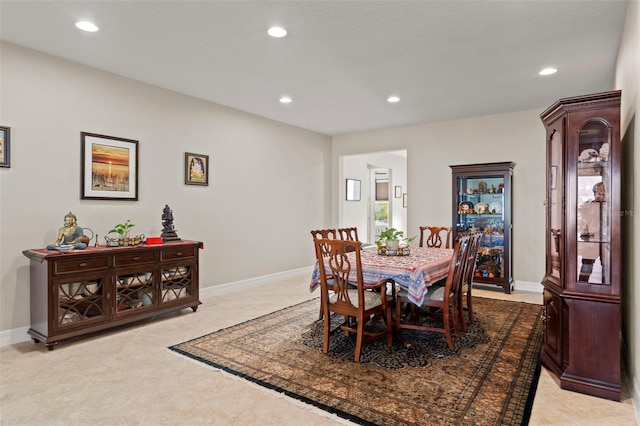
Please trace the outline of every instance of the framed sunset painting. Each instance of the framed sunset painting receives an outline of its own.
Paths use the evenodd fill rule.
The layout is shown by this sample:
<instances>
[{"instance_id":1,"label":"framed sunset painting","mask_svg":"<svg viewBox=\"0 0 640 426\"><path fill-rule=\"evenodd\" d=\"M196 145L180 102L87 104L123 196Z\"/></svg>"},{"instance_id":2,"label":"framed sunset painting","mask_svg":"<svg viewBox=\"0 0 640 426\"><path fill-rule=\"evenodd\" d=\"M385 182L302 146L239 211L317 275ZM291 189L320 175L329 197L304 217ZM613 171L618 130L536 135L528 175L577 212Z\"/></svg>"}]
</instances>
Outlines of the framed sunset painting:
<instances>
[{"instance_id":1,"label":"framed sunset painting","mask_svg":"<svg viewBox=\"0 0 640 426\"><path fill-rule=\"evenodd\" d=\"M84 132L81 132L82 165L81 176L81 199L124 200L138 201L138 141L127 139Z\"/></svg>"}]
</instances>

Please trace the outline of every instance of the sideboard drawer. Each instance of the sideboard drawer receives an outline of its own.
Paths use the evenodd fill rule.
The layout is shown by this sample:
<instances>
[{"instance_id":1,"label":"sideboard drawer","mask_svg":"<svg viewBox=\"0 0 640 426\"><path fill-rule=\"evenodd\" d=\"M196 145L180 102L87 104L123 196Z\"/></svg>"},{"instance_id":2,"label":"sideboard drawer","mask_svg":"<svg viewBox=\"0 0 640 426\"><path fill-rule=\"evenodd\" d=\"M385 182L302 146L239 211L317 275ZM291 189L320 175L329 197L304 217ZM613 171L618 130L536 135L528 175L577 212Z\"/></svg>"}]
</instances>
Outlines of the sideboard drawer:
<instances>
[{"instance_id":1,"label":"sideboard drawer","mask_svg":"<svg viewBox=\"0 0 640 426\"><path fill-rule=\"evenodd\" d=\"M161 260L181 259L195 257L196 253L197 246L193 245L184 245L179 247L171 248L166 248L161 251Z\"/></svg>"},{"instance_id":2,"label":"sideboard drawer","mask_svg":"<svg viewBox=\"0 0 640 426\"><path fill-rule=\"evenodd\" d=\"M87 271L94 271L108 268L108 256L102 256L100 257L93 257L81 259L75 259L57 260L53 262L53 273L56 274L75 273Z\"/></svg>"},{"instance_id":3,"label":"sideboard drawer","mask_svg":"<svg viewBox=\"0 0 640 426\"><path fill-rule=\"evenodd\" d=\"M136 265L146 263L151 263L155 262L156 258L156 253L153 251L147 251L143 252L133 252L121 254L114 255L114 266L117 267L132 265Z\"/></svg>"}]
</instances>

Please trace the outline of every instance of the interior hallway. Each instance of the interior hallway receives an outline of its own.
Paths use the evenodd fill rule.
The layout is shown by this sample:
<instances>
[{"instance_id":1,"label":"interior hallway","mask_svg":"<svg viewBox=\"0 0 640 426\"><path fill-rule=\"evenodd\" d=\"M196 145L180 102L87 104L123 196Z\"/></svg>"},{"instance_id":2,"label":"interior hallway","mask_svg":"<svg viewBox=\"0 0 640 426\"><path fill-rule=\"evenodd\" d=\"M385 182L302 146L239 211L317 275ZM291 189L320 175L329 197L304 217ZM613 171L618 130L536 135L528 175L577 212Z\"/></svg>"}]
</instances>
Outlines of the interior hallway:
<instances>
[{"instance_id":1,"label":"interior hallway","mask_svg":"<svg viewBox=\"0 0 640 426\"><path fill-rule=\"evenodd\" d=\"M319 296L318 292L310 294L308 290L309 273L300 273L293 277L253 288L249 297L246 291L206 298L195 314L189 309L135 325L107 331L91 337L62 342L52 351L47 351L43 344L35 344L31 341L0 348L0 423L4 425L168 425L191 424L238 425L263 425L266 419L272 425L318 425L353 424L328 413L173 353L167 347L274 311ZM543 369L535 399L530 425L637 425L629 390L624 388L621 403L561 390L547 371ZM538 303L542 302L542 294L518 291L506 296L497 288L474 289L474 295Z\"/></svg>"}]
</instances>

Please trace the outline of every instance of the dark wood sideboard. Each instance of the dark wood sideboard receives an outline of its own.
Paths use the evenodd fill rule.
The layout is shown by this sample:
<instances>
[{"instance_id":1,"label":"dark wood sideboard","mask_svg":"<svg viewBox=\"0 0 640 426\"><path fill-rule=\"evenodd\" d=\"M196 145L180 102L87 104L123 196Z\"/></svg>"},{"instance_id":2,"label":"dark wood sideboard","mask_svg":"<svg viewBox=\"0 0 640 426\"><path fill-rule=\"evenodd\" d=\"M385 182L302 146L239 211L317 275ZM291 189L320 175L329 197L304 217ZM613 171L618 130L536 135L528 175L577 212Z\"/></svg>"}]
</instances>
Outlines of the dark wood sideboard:
<instances>
[{"instance_id":1,"label":"dark wood sideboard","mask_svg":"<svg viewBox=\"0 0 640 426\"><path fill-rule=\"evenodd\" d=\"M122 247L90 247L86 249L63 252L34 249L24 250L23 254L30 259L30 328L27 332L35 342L43 342L51 351L58 341L87 334L185 308L190 308L195 312L199 304L199 253L202 243L195 241L177 241L163 244Z\"/></svg>"}]
</instances>

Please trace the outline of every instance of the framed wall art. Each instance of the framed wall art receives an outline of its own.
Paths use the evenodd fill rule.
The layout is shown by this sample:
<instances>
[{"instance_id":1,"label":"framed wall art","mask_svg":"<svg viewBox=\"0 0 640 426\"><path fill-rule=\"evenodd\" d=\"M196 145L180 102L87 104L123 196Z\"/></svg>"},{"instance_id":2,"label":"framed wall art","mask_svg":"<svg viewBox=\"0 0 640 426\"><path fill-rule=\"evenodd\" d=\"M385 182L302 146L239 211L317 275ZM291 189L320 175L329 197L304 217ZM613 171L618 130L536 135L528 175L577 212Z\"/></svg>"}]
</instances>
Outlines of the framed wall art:
<instances>
[{"instance_id":1,"label":"framed wall art","mask_svg":"<svg viewBox=\"0 0 640 426\"><path fill-rule=\"evenodd\" d=\"M354 179L346 179L346 201L361 201L361 181Z\"/></svg>"},{"instance_id":2,"label":"framed wall art","mask_svg":"<svg viewBox=\"0 0 640 426\"><path fill-rule=\"evenodd\" d=\"M10 167L10 128L8 127L0 126L0 167Z\"/></svg>"},{"instance_id":3,"label":"framed wall art","mask_svg":"<svg viewBox=\"0 0 640 426\"><path fill-rule=\"evenodd\" d=\"M84 132L81 132L81 139L82 162L81 169L81 199L123 200L138 201L138 141L127 139Z\"/></svg>"},{"instance_id":4,"label":"framed wall art","mask_svg":"<svg viewBox=\"0 0 640 426\"><path fill-rule=\"evenodd\" d=\"M402 196L402 187L400 186L395 186L395 198L401 198Z\"/></svg>"},{"instance_id":5,"label":"framed wall art","mask_svg":"<svg viewBox=\"0 0 640 426\"><path fill-rule=\"evenodd\" d=\"M209 156L200 154L185 152L185 184L192 185L197 185L208 186L209 180Z\"/></svg>"},{"instance_id":6,"label":"framed wall art","mask_svg":"<svg viewBox=\"0 0 640 426\"><path fill-rule=\"evenodd\" d=\"M406 208L407 206L407 193L404 193L402 197L403 201L403 207Z\"/></svg>"}]
</instances>

